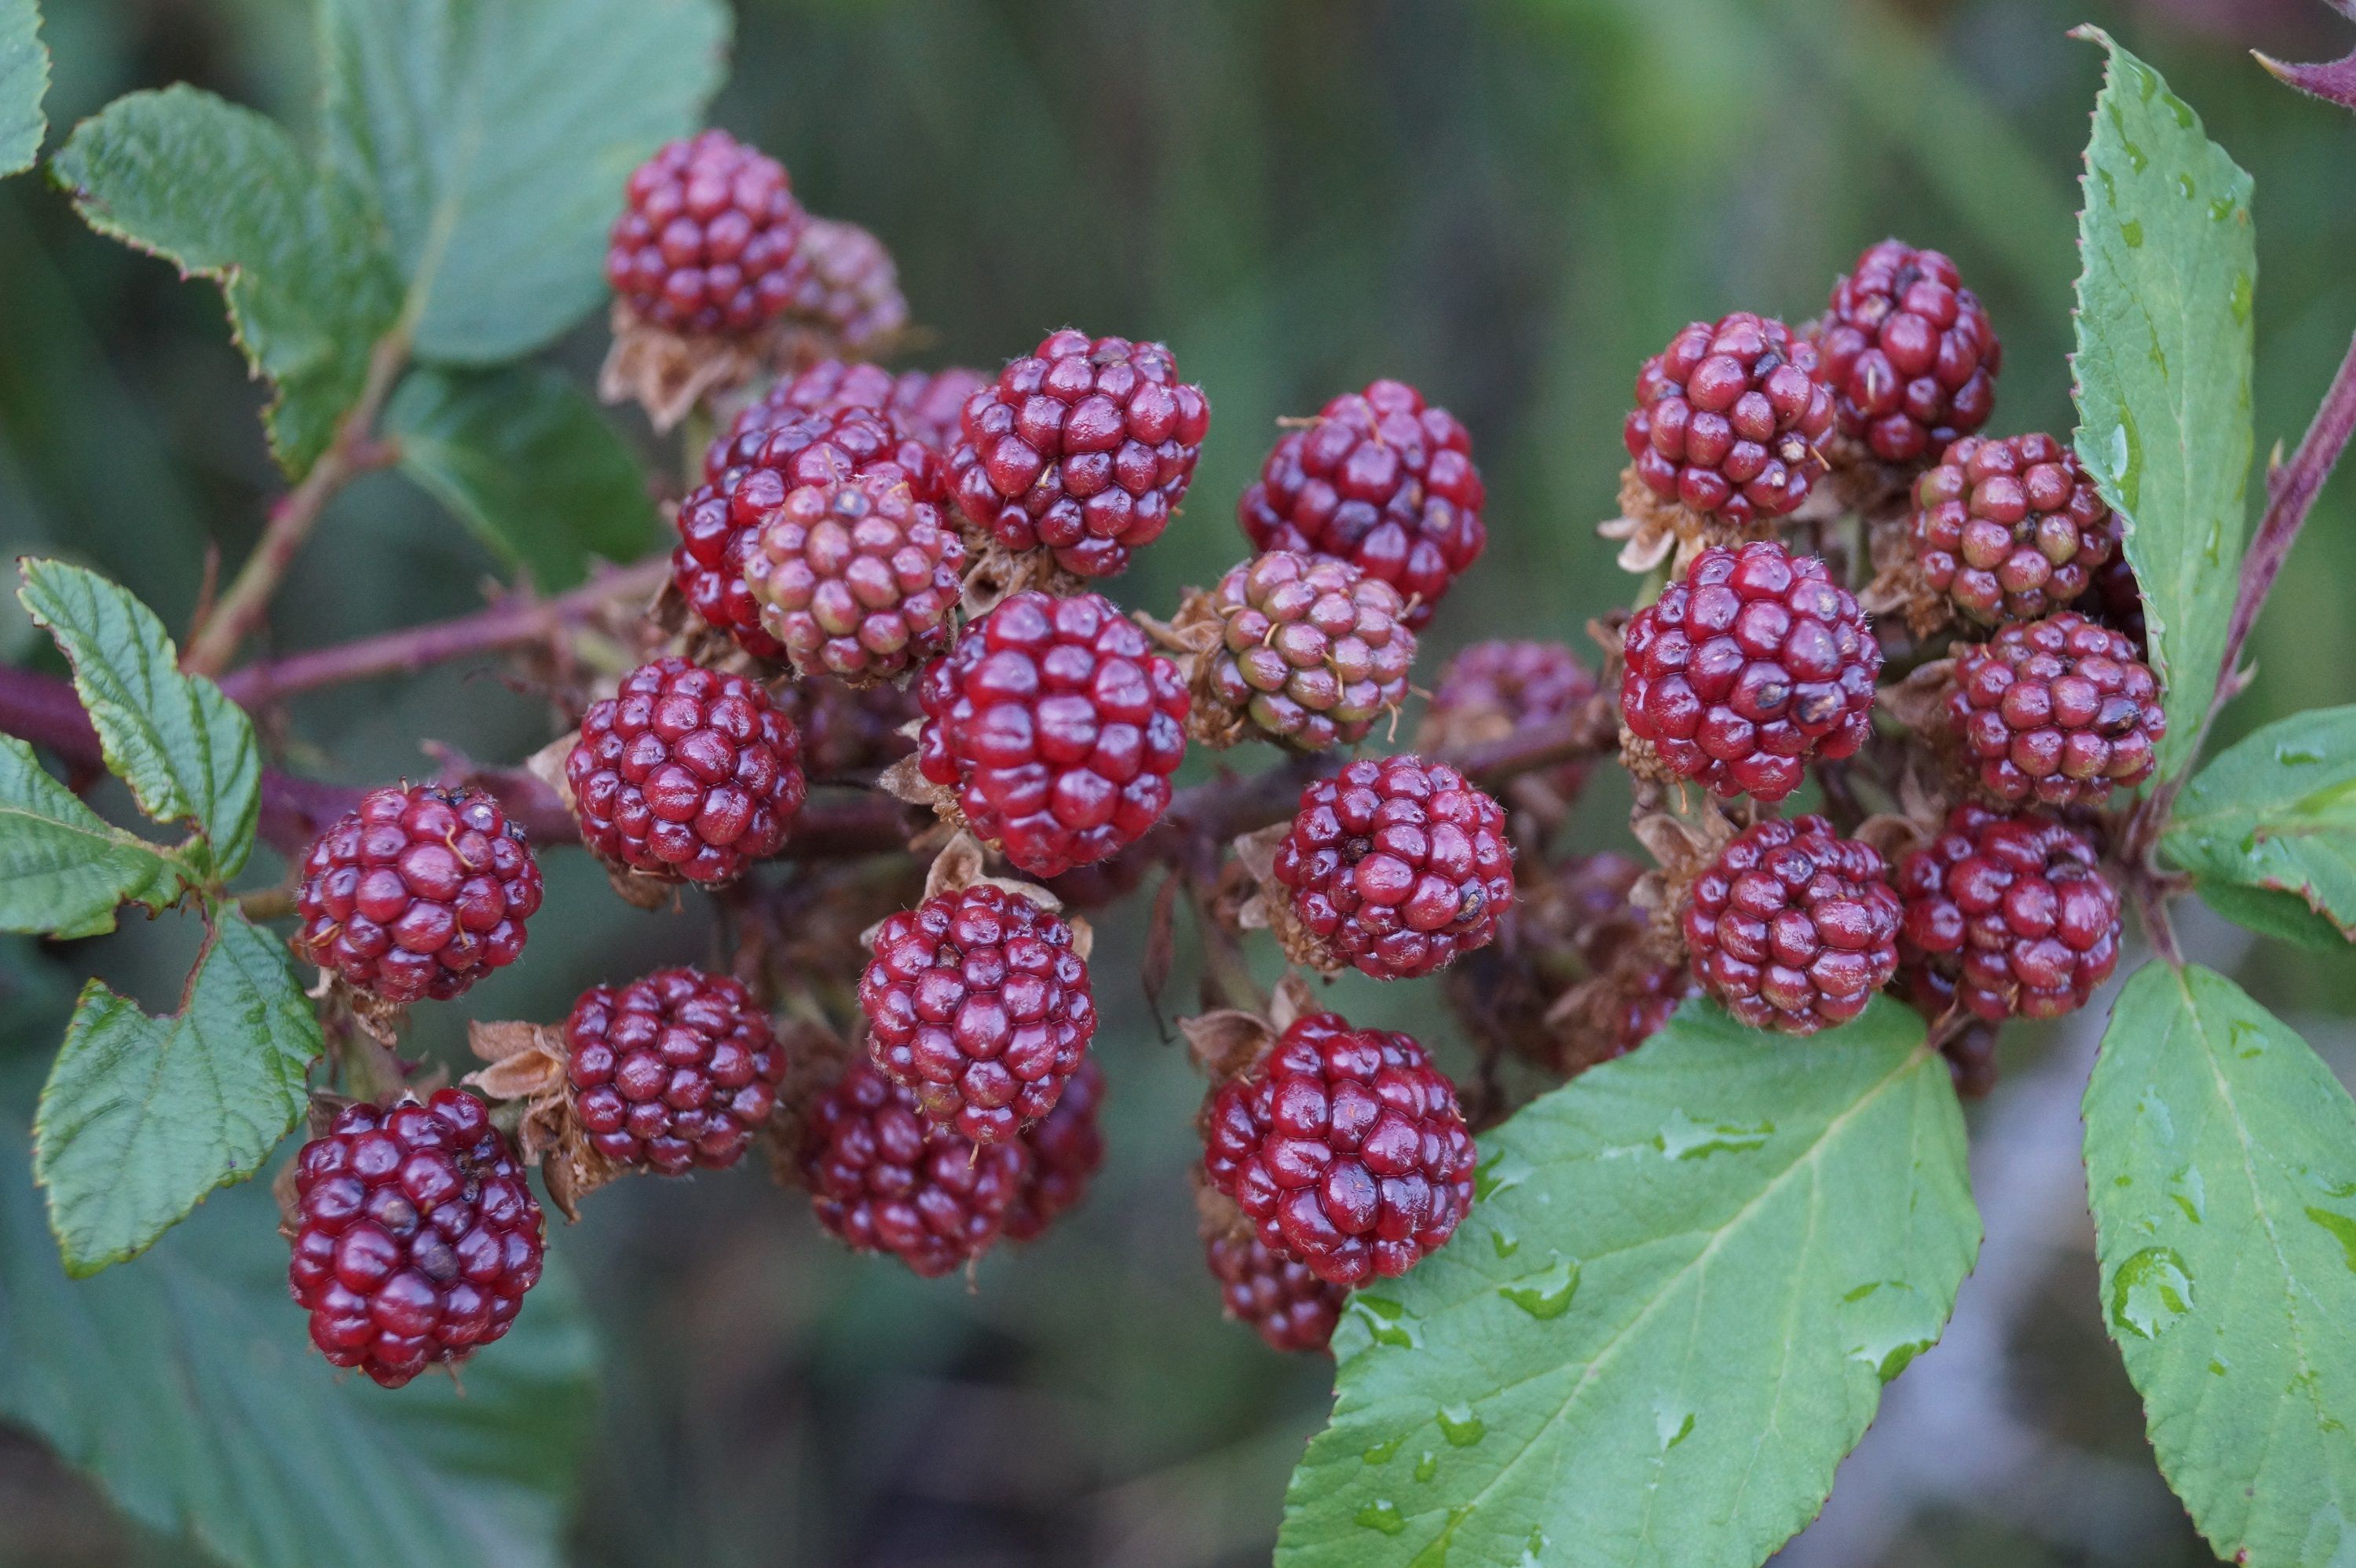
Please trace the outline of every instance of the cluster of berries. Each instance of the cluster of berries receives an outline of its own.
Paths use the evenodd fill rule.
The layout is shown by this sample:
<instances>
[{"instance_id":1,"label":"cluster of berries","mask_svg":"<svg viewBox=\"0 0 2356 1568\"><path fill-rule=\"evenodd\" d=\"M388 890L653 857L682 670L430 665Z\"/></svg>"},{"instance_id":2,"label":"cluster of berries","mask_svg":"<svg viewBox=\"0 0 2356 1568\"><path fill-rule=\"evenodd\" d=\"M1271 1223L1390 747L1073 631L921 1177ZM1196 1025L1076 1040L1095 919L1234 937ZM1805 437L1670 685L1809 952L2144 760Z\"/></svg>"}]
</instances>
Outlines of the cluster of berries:
<instances>
[{"instance_id":1,"label":"cluster of berries","mask_svg":"<svg viewBox=\"0 0 2356 1568\"><path fill-rule=\"evenodd\" d=\"M1682 544L1678 571L1620 636L1616 688L1557 643L1478 644L1443 670L1418 754L1365 757L1311 773L1290 818L1255 839L1259 905L1295 963L1388 980L1461 971L1506 1035L1541 1034L1575 1012L1598 1039L1550 1061L1567 1072L1636 1048L1697 987L1751 1026L1804 1035L1851 1019L1892 982L1928 1011L1993 1023L2078 1007L2115 962L2119 904L2075 816L2147 776L2163 719L2118 605L2116 525L2068 450L2047 437L1982 438L2000 351L1986 315L1945 258L1890 241L1866 251L1821 320L1798 329L1746 312L1687 327L1639 376L1623 496ZM1484 545L1483 489L1464 427L1405 383L1379 379L1282 435L1237 511L1254 554L1165 624L1130 616L1094 589L1165 531L1191 485L1210 409L1164 345L1059 330L1000 371L885 372L860 357L905 324L888 255L862 231L804 214L776 162L714 131L665 148L630 177L607 268L630 329L764 348L781 377L735 410L676 514L669 644L585 709L560 764L582 839L627 891L729 884L790 848L812 781L875 784L927 804L1023 878L1108 880L1169 812L1188 738L1318 753L1366 741L1404 703L1419 631ZM535 1035L548 1066L518 1142L471 1093L347 1109L300 1155L292 1282L323 1351L391 1385L499 1336L540 1269L542 1221L521 1169L552 1146L605 1173L725 1169L767 1136L831 1234L934 1276L1042 1231L1078 1200L1103 1156L1087 929L1041 886L952 868L953 845L923 897L863 936L854 1051L792 1047L744 982L681 967L584 992L563 1025ZM1241 1060L1218 1061L1202 1117L1208 1260L1231 1311L1280 1349L1323 1348L1348 1287L1403 1272L1449 1240L1472 1204L1473 1147L1456 1089L1415 1039L1301 1009ZM1515 850L1546 841L1443 756L1618 709L1624 760L1640 777L1774 806L1820 766L1870 758L1883 648L1841 569L1771 537L1842 475L1870 470L1900 503L1920 582L1991 635L1954 648L1939 751L1977 792L1898 864L1821 816L1757 816L1649 895L1633 863L1606 855L1547 866L1517 894ZM530 849L491 793L427 784L375 790L303 862L295 947L365 1008L450 998L519 955L541 888ZM1537 775L1554 821L1585 782L1583 756Z\"/></svg>"}]
</instances>

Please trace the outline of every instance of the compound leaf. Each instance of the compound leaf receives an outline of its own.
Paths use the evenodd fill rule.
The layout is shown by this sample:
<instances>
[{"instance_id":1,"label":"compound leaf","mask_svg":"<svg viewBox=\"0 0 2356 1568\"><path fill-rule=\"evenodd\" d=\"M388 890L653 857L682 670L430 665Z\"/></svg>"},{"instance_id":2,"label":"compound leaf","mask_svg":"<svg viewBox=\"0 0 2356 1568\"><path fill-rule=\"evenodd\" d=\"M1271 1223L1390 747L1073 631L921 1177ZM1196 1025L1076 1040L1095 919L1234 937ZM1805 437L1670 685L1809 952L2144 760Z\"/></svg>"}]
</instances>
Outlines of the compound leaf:
<instances>
[{"instance_id":1,"label":"compound leaf","mask_svg":"<svg viewBox=\"0 0 2356 1568\"><path fill-rule=\"evenodd\" d=\"M2250 177L2203 133L2199 117L2147 65L2093 27L2079 32L2110 52L2088 148L2079 232L2083 268L2076 290L2076 449L2111 506L2126 520L2126 552L2144 597L2152 664L2162 681L2169 730L2158 749L2159 773L2175 774L2190 763L2217 682L2247 528L2244 489L2252 451L2252 304L2255 261Z\"/></svg>"},{"instance_id":2,"label":"compound leaf","mask_svg":"<svg viewBox=\"0 0 2356 1568\"><path fill-rule=\"evenodd\" d=\"M1830 1489L1836 1467L1872 1418L1883 1384L1937 1339L1976 1249L1979 1225L1966 1186L1964 1126L1945 1068L1912 1014L1885 997L1853 1025L1801 1041L1745 1031L1714 1007L1691 1002L1642 1050L1540 1098L1484 1140L1479 1201L1451 1243L1408 1275L1356 1293L1335 1336L1336 1412L1293 1476L1278 1556L1280 1566L1548 1561L1751 1568L1813 1517Z\"/></svg>"},{"instance_id":3,"label":"compound leaf","mask_svg":"<svg viewBox=\"0 0 2356 1568\"><path fill-rule=\"evenodd\" d=\"M380 227L356 187L305 154L274 121L182 84L124 96L77 128L50 166L91 227L221 284L234 330L252 370L271 379L278 393L266 416L273 453L290 475L307 471L362 391L373 347L393 326L401 306L400 285L380 243Z\"/></svg>"},{"instance_id":4,"label":"compound leaf","mask_svg":"<svg viewBox=\"0 0 2356 1568\"><path fill-rule=\"evenodd\" d=\"M2220 1556L2257 1568L2345 1563L2356 1551L2356 1437L2346 1424L2356 1409L2356 1104L2307 1044L2226 979L2197 965L2179 972L2155 963L2130 980L2115 1008L2084 1098L2085 1149L2105 1319L2146 1404L2149 1435L2163 1472Z\"/></svg>"}]
</instances>

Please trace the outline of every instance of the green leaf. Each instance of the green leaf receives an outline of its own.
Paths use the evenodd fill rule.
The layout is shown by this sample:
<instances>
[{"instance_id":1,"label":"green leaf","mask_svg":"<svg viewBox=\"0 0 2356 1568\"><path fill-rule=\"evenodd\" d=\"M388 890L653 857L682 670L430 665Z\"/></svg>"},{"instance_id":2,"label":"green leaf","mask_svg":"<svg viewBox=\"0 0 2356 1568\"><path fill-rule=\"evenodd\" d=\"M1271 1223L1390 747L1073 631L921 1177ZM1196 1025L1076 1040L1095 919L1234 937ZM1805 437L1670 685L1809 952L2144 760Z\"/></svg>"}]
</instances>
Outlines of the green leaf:
<instances>
[{"instance_id":1,"label":"green leaf","mask_svg":"<svg viewBox=\"0 0 2356 1568\"><path fill-rule=\"evenodd\" d=\"M75 938L113 931L117 906L133 901L155 912L177 898L185 883L194 882L174 853L123 831L102 819L42 768L29 745L13 737L0 737L0 930Z\"/></svg>"},{"instance_id":2,"label":"green leaf","mask_svg":"<svg viewBox=\"0 0 2356 1568\"><path fill-rule=\"evenodd\" d=\"M285 1248L265 1183L223 1193L134 1266L77 1283L61 1274L27 1185L19 1117L0 1117L0 1413L41 1435L69 1462L92 1474L123 1509L153 1529L191 1536L215 1559L243 1568L451 1568L461 1563L554 1568L576 1471L594 1425L594 1345L576 1292L554 1266L526 1300L510 1333L465 1363L462 1382L434 1375L396 1392L332 1370L308 1345L303 1312L287 1298Z\"/></svg>"},{"instance_id":3,"label":"green leaf","mask_svg":"<svg viewBox=\"0 0 2356 1568\"><path fill-rule=\"evenodd\" d=\"M2115 1008L2084 1098L2085 1149L2105 1317L2147 1406L2149 1435L2163 1472L2220 1556L2257 1568L2346 1563L2356 1549L2356 1104L2308 1045L2225 978L2197 966L2179 972L2154 964L2130 980Z\"/></svg>"},{"instance_id":4,"label":"green leaf","mask_svg":"<svg viewBox=\"0 0 2356 1568\"><path fill-rule=\"evenodd\" d=\"M266 418L273 453L290 475L306 471L363 390L372 347L394 325L401 304L399 285L365 200L348 183L303 153L276 123L186 85L127 95L77 128L51 165L85 220L99 230L221 283L235 333L253 373L268 377L278 391Z\"/></svg>"},{"instance_id":5,"label":"green leaf","mask_svg":"<svg viewBox=\"0 0 2356 1568\"><path fill-rule=\"evenodd\" d=\"M2356 706L2305 712L2264 727L2211 760L2182 791L2161 842L2171 861L2209 880L2296 894L2316 913L2327 918L2343 939L2356 938Z\"/></svg>"},{"instance_id":6,"label":"green leaf","mask_svg":"<svg viewBox=\"0 0 2356 1568\"><path fill-rule=\"evenodd\" d=\"M36 0L0 0L0 176L29 168L37 155L47 126L41 107L48 83L48 55L38 36L40 19Z\"/></svg>"},{"instance_id":7,"label":"green leaf","mask_svg":"<svg viewBox=\"0 0 2356 1568\"><path fill-rule=\"evenodd\" d=\"M1336 1335L1337 1408L1292 1478L1278 1556L1280 1566L1550 1561L1751 1568L1815 1515L1838 1464L1872 1418L1883 1384L1938 1338L1979 1239L1965 1174L1964 1126L1946 1070L1912 1014L1885 997L1855 1024L1803 1041L1746 1031L1713 1007L1691 1003L1641 1051L1543 1096L1484 1140L1479 1201L1450 1245L1401 1278L1355 1294Z\"/></svg>"},{"instance_id":8,"label":"green leaf","mask_svg":"<svg viewBox=\"0 0 2356 1568\"><path fill-rule=\"evenodd\" d=\"M322 1050L321 1029L276 938L232 910L222 910L189 981L180 1012L155 1019L96 979L85 986L42 1095L37 1128L36 1179L48 1191L51 1219L69 1273L83 1276L137 1254L218 1187L249 1179L303 1111L307 1067Z\"/></svg>"},{"instance_id":9,"label":"green leaf","mask_svg":"<svg viewBox=\"0 0 2356 1568\"><path fill-rule=\"evenodd\" d=\"M626 177L659 143L691 130L721 79L730 18L717 0L322 0L329 155L382 209L410 293L417 352L425 358L478 364L514 358L553 339L601 300L606 229L620 208Z\"/></svg>"},{"instance_id":10,"label":"green leaf","mask_svg":"<svg viewBox=\"0 0 2356 1568\"><path fill-rule=\"evenodd\" d=\"M2076 448L2110 505L2127 519L2126 551L2144 594L2152 664L2162 680L2169 731L2158 752L2160 775L2179 773L2190 761L2216 687L2247 528L2244 487L2251 455L2252 293L2256 266L2249 176L2202 133L2200 120L2151 68L2092 27L2080 30L2111 51L2088 148L2079 232L2083 268L2076 291Z\"/></svg>"},{"instance_id":11,"label":"green leaf","mask_svg":"<svg viewBox=\"0 0 2356 1568\"><path fill-rule=\"evenodd\" d=\"M403 471L444 502L487 547L545 590L567 588L583 580L592 553L617 560L636 560L660 542L658 520L637 463L592 400L555 370L522 365L487 372L420 370L402 382L387 411L387 428L397 442Z\"/></svg>"},{"instance_id":12,"label":"green leaf","mask_svg":"<svg viewBox=\"0 0 2356 1568\"><path fill-rule=\"evenodd\" d=\"M100 736L108 768L130 786L143 812L159 823L193 822L203 841L184 852L193 870L225 880L241 869L250 852L259 809L261 762L251 720L208 678L180 674L176 647L156 616L125 590L88 570L42 559L20 560L21 601L36 623L48 629L73 666L76 689Z\"/></svg>"},{"instance_id":13,"label":"green leaf","mask_svg":"<svg viewBox=\"0 0 2356 1568\"><path fill-rule=\"evenodd\" d=\"M2214 913L2260 935L2271 937L2319 954L2346 954L2350 949L2350 940L2328 919L2315 912L2298 895L2196 877L2193 891Z\"/></svg>"}]
</instances>

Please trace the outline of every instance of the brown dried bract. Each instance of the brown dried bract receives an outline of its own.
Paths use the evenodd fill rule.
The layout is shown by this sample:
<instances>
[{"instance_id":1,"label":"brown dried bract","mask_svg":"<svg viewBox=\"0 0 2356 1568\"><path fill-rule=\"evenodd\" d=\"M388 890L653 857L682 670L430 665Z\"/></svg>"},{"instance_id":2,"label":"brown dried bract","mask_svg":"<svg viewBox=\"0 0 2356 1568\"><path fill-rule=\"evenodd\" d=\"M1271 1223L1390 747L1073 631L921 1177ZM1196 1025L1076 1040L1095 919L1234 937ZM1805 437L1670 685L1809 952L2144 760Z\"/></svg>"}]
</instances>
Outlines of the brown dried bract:
<instances>
[{"instance_id":1,"label":"brown dried bract","mask_svg":"<svg viewBox=\"0 0 2356 1568\"><path fill-rule=\"evenodd\" d=\"M1064 599L1091 591L1089 581L1061 568L1048 549L1012 550L969 520L962 521L969 564L962 580L961 613L969 625L988 613L1005 599L1018 592L1035 590Z\"/></svg>"},{"instance_id":2,"label":"brown dried bract","mask_svg":"<svg viewBox=\"0 0 2356 1568\"><path fill-rule=\"evenodd\" d=\"M571 1222L579 1220L579 1201L624 1173L594 1148L580 1123L568 1081L569 1053L562 1027L520 1021L477 1022L469 1024L469 1049L487 1064L463 1080L514 1118L513 1131L525 1163L540 1167L550 1198Z\"/></svg>"},{"instance_id":3,"label":"brown dried bract","mask_svg":"<svg viewBox=\"0 0 2356 1568\"><path fill-rule=\"evenodd\" d=\"M696 404L752 380L776 358L781 327L774 323L749 339L680 334L641 319L625 301L616 300L610 317L613 342L599 375L599 395L607 404L637 400L659 434L669 432Z\"/></svg>"},{"instance_id":4,"label":"brown dried bract","mask_svg":"<svg viewBox=\"0 0 2356 1568\"><path fill-rule=\"evenodd\" d=\"M1178 667L1189 692L1188 738L1223 751L1252 737L1255 732L1246 714L1222 700L1215 685L1220 653L1225 647L1226 620L1213 592L1189 588L1183 598L1177 614L1166 624L1141 612L1133 616Z\"/></svg>"},{"instance_id":5,"label":"brown dried bract","mask_svg":"<svg viewBox=\"0 0 2356 1568\"><path fill-rule=\"evenodd\" d=\"M1292 905L1290 890L1276 879L1272 866L1278 850L1290 828L1289 823L1279 823L1233 840L1234 858L1251 880L1253 891L1235 908L1236 922L1240 930L1269 930L1290 961L1329 977L1344 968L1344 961L1300 919Z\"/></svg>"},{"instance_id":6,"label":"brown dried bract","mask_svg":"<svg viewBox=\"0 0 2356 1568\"><path fill-rule=\"evenodd\" d=\"M1681 504L1663 501L1638 476L1633 463L1622 470L1619 494L1622 515L1597 526L1600 537L1622 543L1616 561L1622 570L1640 576L1654 571L1666 562L1674 571L1682 571L1704 549L1775 537L1780 519L1766 519L1746 527L1734 524L1715 514L1697 514Z\"/></svg>"},{"instance_id":7,"label":"brown dried bract","mask_svg":"<svg viewBox=\"0 0 2356 1568\"><path fill-rule=\"evenodd\" d=\"M1872 615L1901 615L1916 639L1927 638L1947 628L1956 619L1950 597L1932 587L1922 572L1913 549L1910 519L1901 516L1879 519L1868 526L1868 549L1875 575L1858 597L1860 606Z\"/></svg>"}]
</instances>

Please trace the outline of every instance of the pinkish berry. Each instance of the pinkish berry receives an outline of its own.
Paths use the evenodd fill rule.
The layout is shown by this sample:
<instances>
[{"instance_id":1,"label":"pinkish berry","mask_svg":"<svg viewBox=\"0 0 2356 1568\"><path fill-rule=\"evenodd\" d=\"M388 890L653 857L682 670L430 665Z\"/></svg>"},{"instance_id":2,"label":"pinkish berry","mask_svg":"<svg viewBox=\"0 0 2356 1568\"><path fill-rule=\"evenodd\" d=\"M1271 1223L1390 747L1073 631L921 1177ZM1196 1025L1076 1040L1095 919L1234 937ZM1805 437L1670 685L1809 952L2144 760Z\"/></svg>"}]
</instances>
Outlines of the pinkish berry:
<instances>
[{"instance_id":1,"label":"pinkish berry","mask_svg":"<svg viewBox=\"0 0 2356 1568\"><path fill-rule=\"evenodd\" d=\"M1864 440L1877 458L1894 464L1924 461L1983 425L1992 411L2002 347L1983 308L1946 256L1935 251L1918 251L1892 238L1875 244L1860 254L1854 271L1835 283L1828 313L1814 328L1823 359L1821 380L1836 393L1835 413L1843 432Z\"/></svg>"},{"instance_id":2,"label":"pinkish berry","mask_svg":"<svg viewBox=\"0 0 2356 1568\"><path fill-rule=\"evenodd\" d=\"M564 1024L570 1089L580 1121L595 1150L618 1167L647 1167L664 1176L681 1176L697 1167L721 1170L735 1164L775 1108L786 1061L769 1023L741 981L680 966L659 970L619 988L599 985L582 994Z\"/></svg>"},{"instance_id":3,"label":"pinkish berry","mask_svg":"<svg viewBox=\"0 0 2356 1568\"><path fill-rule=\"evenodd\" d=\"M1547 641L1500 639L1473 644L1459 651L1441 667L1418 741L1420 751L1458 752L1571 719L1597 691L1596 679L1566 645ZM1547 771L1542 775L1566 802L1577 796L1586 777L1586 764L1573 762Z\"/></svg>"},{"instance_id":4,"label":"pinkish berry","mask_svg":"<svg viewBox=\"0 0 2356 1568\"><path fill-rule=\"evenodd\" d=\"M1739 311L1713 324L1696 322L1684 328L1662 353L1646 361L1636 382L1636 407L1626 418L1622 437L1640 480L1656 497L1741 527L1783 516L1798 507L1826 466L1819 447L1833 429L1832 398L1815 379L1816 350L1778 321Z\"/></svg>"},{"instance_id":5,"label":"pinkish berry","mask_svg":"<svg viewBox=\"0 0 2356 1568\"><path fill-rule=\"evenodd\" d=\"M2115 548L2111 513L2073 453L2048 435L2033 434L1995 440L1973 437L1956 442L1916 481L1911 530L1918 563L1932 589L1946 593L1972 619L1985 625L2034 619L2081 598Z\"/></svg>"},{"instance_id":6,"label":"pinkish berry","mask_svg":"<svg viewBox=\"0 0 2356 1568\"><path fill-rule=\"evenodd\" d=\"M1745 1026L1804 1036L1855 1019L1896 971L1901 906L1880 856L1867 844L1837 837L1826 818L1813 816L1762 821L1739 834L1694 883L1682 926L1696 977Z\"/></svg>"},{"instance_id":7,"label":"pinkish berry","mask_svg":"<svg viewBox=\"0 0 2356 1568\"><path fill-rule=\"evenodd\" d=\"M2132 788L2150 776L2167 724L2156 677L2136 656L2126 637L2075 613L2062 612L2039 621L2004 626L1988 643L1958 645L1948 709L1985 791L2000 804L2102 806L2115 787Z\"/></svg>"},{"instance_id":8,"label":"pinkish berry","mask_svg":"<svg viewBox=\"0 0 2356 1568\"><path fill-rule=\"evenodd\" d=\"M943 647L951 636L965 557L964 544L933 504L920 500L895 467L845 479L796 487L768 516L743 565L747 589L762 605L762 626L804 676L824 672L862 685L895 678Z\"/></svg>"},{"instance_id":9,"label":"pinkish berry","mask_svg":"<svg viewBox=\"0 0 2356 1568\"><path fill-rule=\"evenodd\" d=\"M626 207L612 229L605 271L611 287L641 318L681 334L746 336L781 314L791 293L790 265L808 218L792 195L784 167L775 160L715 129L666 144L629 176Z\"/></svg>"},{"instance_id":10,"label":"pinkish berry","mask_svg":"<svg viewBox=\"0 0 2356 1568\"><path fill-rule=\"evenodd\" d=\"M1231 570L1209 598L1224 635L1208 671L1209 692L1222 709L1239 717L1257 733L1299 751L1314 752L1363 741L1386 716L1395 714L1407 699L1417 639L1404 624L1404 606L1393 586L1339 560L1273 550Z\"/></svg>"},{"instance_id":11,"label":"pinkish berry","mask_svg":"<svg viewBox=\"0 0 2356 1568\"><path fill-rule=\"evenodd\" d=\"M886 349L908 325L909 312L890 252L873 234L855 223L814 217L805 225L789 267L785 311L796 325L810 331L826 347L855 356Z\"/></svg>"}]
</instances>

